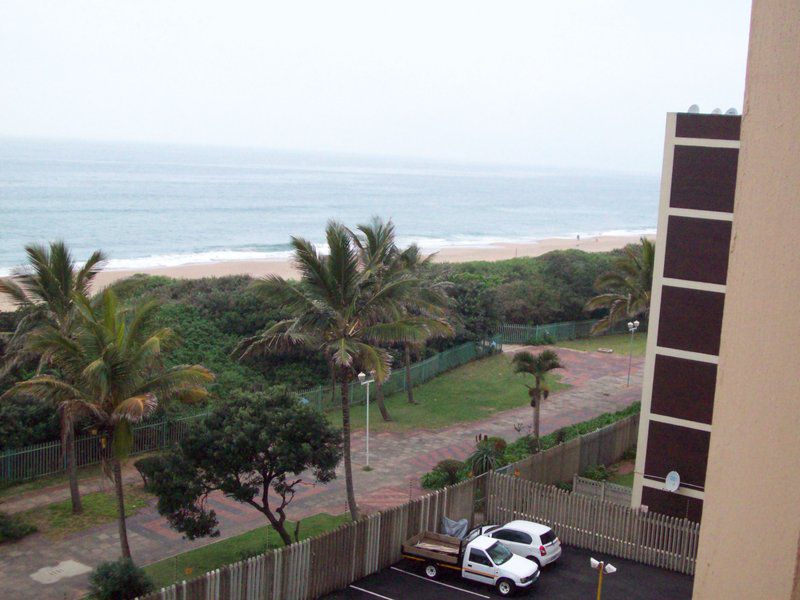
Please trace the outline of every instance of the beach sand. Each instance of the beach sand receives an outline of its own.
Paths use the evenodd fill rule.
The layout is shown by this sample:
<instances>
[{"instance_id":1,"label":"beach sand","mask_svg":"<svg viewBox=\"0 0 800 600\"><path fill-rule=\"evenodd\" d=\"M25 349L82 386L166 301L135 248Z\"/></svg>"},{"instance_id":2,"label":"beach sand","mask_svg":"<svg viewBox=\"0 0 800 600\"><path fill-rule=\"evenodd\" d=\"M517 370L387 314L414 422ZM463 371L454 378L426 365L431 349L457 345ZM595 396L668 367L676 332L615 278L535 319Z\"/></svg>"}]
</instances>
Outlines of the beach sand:
<instances>
[{"instance_id":1,"label":"beach sand","mask_svg":"<svg viewBox=\"0 0 800 600\"><path fill-rule=\"evenodd\" d=\"M577 249L589 252L604 252L623 247L628 244L638 242L640 236L601 236L582 239L546 239L535 243L515 244L496 244L484 247L445 247L436 254L435 262L445 262L456 263L474 261L495 261L521 257L539 256L555 250ZM195 264L134 270L108 270L100 272L95 279L95 289L99 290L112 283L138 273L190 279L245 274L257 277L273 274L288 278L294 278L298 275L289 261L280 261L258 260ZM12 310L13 306L3 297L0 297L0 311ZM656 236L645 236L652 239Z\"/></svg>"}]
</instances>

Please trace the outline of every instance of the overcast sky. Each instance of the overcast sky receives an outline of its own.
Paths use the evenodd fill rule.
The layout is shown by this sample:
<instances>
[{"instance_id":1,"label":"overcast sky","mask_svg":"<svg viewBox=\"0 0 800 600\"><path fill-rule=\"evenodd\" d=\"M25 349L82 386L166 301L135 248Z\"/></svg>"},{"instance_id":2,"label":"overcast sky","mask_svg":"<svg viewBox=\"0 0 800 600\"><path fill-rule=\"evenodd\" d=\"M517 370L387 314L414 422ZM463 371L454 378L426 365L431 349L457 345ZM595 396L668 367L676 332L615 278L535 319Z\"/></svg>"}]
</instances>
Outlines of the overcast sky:
<instances>
[{"instance_id":1,"label":"overcast sky","mask_svg":"<svg viewBox=\"0 0 800 600\"><path fill-rule=\"evenodd\" d=\"M691 1L440 1L208 2L200 0L63 1L3 0L0 8L0 135L194 143L345 152L651 172L660 171L665 114L698 103L703 111L742 107L749 20L749 0Z\"/></svg>"}]
</instances>

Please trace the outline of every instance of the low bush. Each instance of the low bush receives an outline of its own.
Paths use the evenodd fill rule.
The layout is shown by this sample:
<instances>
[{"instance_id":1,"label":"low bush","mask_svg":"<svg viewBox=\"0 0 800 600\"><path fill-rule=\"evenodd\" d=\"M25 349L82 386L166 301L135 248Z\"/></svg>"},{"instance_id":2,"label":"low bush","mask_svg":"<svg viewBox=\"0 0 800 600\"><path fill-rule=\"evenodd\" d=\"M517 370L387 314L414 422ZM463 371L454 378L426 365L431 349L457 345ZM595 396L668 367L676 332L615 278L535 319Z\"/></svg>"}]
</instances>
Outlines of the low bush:
<instances>
[{"instance_id":1,"label":"low bush","mask_svg":"<svg viewBox=\"0 0 800 600\"><path fill-rule=\"evenodd\" d=\"M24 521L17 516L8 514L0 511L0 543L8 541L13 541L18 540L38 530L35 526Z\"/></svg>"},{"instance_id":2,"label":"low bush","mask_svg":"<svg viewBox=\"0 0 800 600\"><path fill-rule=\"evenodd\" d=\"M144 570L138 567L129 559L122 558L115 561L110 561L99 564L89 577L91 595L98 600L130 600L146 594L152 591L154 587Z\"/></svg>"},{"instance_id":3,"label":"low bush","mask_svg":"<svg viewBox=\"0 0 800 600\"><path fill-rule=\"evenodd\" d=\"M598 481L607 481L614 473L604 465L589 465L581 474L582 477Z\"/></svg>"},{"instance_id":4,"label":"low bush","mask_svg":"<svg viewBox=\"0 0 800 600\"><path fill-rule=\"evenodd\" d=\"M156 455L152 456L148 456L137 460L133 463L143 480L145 491L151 491L149 487L154 475L162 470L165 460L164 455Z\"/></svg>"},{"instance_id":5,"label":"low bush","mask_svg":"<svg viewBox=\"0 0 800 600\"><path fill-rule=\"evenodd\" d=\"M421 481L422 487L426 489L440 489L444 487L458 483L467 478L468 473L468 469L464 462L453 459L446 459L441 461L428 473L422 476Z\"/></svg>"}]
</instances>

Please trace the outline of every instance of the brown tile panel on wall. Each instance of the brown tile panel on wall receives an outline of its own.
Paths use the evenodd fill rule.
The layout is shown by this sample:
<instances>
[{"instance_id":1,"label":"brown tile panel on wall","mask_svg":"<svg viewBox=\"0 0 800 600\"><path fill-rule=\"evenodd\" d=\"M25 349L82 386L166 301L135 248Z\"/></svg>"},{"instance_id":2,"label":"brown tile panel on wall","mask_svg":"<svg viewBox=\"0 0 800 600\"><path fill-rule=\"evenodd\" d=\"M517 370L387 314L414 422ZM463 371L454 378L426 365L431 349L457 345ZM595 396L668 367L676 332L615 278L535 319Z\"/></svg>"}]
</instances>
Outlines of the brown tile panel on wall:
<instances>
[{"instance_id":1,"label":"brown tile panel on wall","mask_svg":"<svg viewBox=\"0 0 800 600\"><path fill-rule=\"evenodd\" d=\"M687 518L698 523L701 519L703 506L703 500L693 498L648 487L644 487L642 491L642 504L648 506L648 510L662 514L679 518Z\"/></svg>"},{"instance_id":2,"label":"brown tile panel on wall","mask_svg":"<svg viewBox=\"0 0 800 600\"><path fill-rule=\"evenodd\" d=\"M667 238L665 248L664 277L719 284L726 284L732 222L727 221L670 216L668 220Z\"/></svg>"},{"instance_id":3,"label":"brown tile panel on wall","mask_svg":"<svg viewBox=\"0 0 800 600\"><path fill-rule=\"evenodd\" d=\"M713 355L718 355L725 294L714 292L688 289L671 286L662 286L657 342L658 346Z\"/></svg>"},{"instance_id":4,"label":"brown tile panel on wall","mask_svg":"<svg viewBox=\"0 0 800 600\"><path fill-rule=\"evenodd\" d=\"M702 114L678 113L676 117L676 137L717 139L726 140L740 140L741 116Z\"/></svg>"},{"instance_id":5,"label":"brown tile panel on wall","mask_svg":"<svg viewBox=\"0 0 800 600\"><path fill-rule=\"evenodd\" d=\"M644 475L658 478L663 480L670 471L676 471L680 474L682 484L688 484L697 488L704 488L710 432L650 420L648 427L648 435Z\"/></svg>"},{"instance_id":6,"label":"brown tile panel on wall","mask_svg":"<svg viewBox=\"0 0 800 600\"><path fill-rule=\"evenodd\" d=\"M661 355L656 355L655 361L650 412L662 415L711 425L713 410L717 365Z\"/></svg>"},{"instance_id":7,"label":"brown tile panel on wall","mask_svg":"<svg viewBox=\"0 0 800 600\"><path fill-rule=\"evenodd\" d=\"M733 206L737 171L738 149L689 146L676 145L674 151L670 203L670 207L725 212L733 212Z\"/></svg>"}]
</instances>

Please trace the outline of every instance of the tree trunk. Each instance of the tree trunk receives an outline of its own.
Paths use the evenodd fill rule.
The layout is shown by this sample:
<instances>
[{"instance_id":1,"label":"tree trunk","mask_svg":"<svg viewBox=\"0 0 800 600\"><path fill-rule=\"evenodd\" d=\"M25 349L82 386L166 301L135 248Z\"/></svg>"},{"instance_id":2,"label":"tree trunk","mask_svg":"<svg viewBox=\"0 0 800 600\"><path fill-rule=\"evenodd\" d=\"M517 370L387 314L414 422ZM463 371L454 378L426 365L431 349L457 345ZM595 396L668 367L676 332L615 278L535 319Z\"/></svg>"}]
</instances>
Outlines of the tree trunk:
<instances>
[{"instance_id":1,"label":"tree trunk","mask_svg":"<svg viewBox=\"0 0 800 600\"><path fill-rule=\"evenodd\" d=\"M72 509L72 514L78 514L82 513L82 505L78 481L76 460L74 426L70 419L64 414L62 414L62 450L65 454L66 460L66 466L68 475ZM66 413L66 411L61 412Z\"/></svg>"},{"instance_id":2,"label":"tree trunk","mask_svg":"<svg viewBox=\"0 0 800 600\"><path fill-rule=\"evenodd\" d=\"M384 421L393 421L385 405L384 398L382 383L376 380L376 403L379 409L381 414Z\"/></svg>"},{"instance_id":3,"label":"tree trunk","mask_svg":"<svg viewBox=\"0 0 800 600\"><path fill-rule=\"evenodd\" d=\"M537 448L539 447L540 431L540 412L541 396L536 401L534 409L534 435L536 442Z\"/></svg>"},{"instance_id":4,"label":"tree trunk","mask_svg":"<svg viewBox=\"0 0 800 600\"><path fill-rule=\"evenodd\" d=\"M263 509L262 511L267 517L273 527L283 541L284 545L288 546L292 543L292 539L286 530L285 525L285 520L280 520L275 517L269 509Z\"/></svg>"},{"instance_id":5,"label":"tree trunk","mask_svg":"<svg viewBox=\"0 0 800 600\"><path fill-rule=\"evenodd\" d=\"M413 404L417 404L413 396L413 390L411 374L411 360L410 345L405 343L404 348L404 356L405 378L408 403Z\"/></svg>"},{"instance_id":6,"label":"tree trunk","mask_svg":"<svg viewBox=\"0 0 800 600\"><path fill-rule=\"evenodd\" d=\"M122 478L121 465L119 459L113 458L113 471L118 511L118 518L119 534L122 558L131 558L131 553L128 541L127 534L124 499L123 483Z\"/></svg>"},{"instance_id":7,"label":"tree trunk","mask_svg":"<svg viewBox=\"0 0 800 600\"><path fill-rule=\"evenodd\" d=\"M346 487L348 507L353 521L358 520L358 510L355 497L351 458L351 441L350 418L349 391L349 385L348 378L343 374L341 378L342 404L342 424L343 446L343 455L345 470Z\"/></svg>"}]
</instances>

